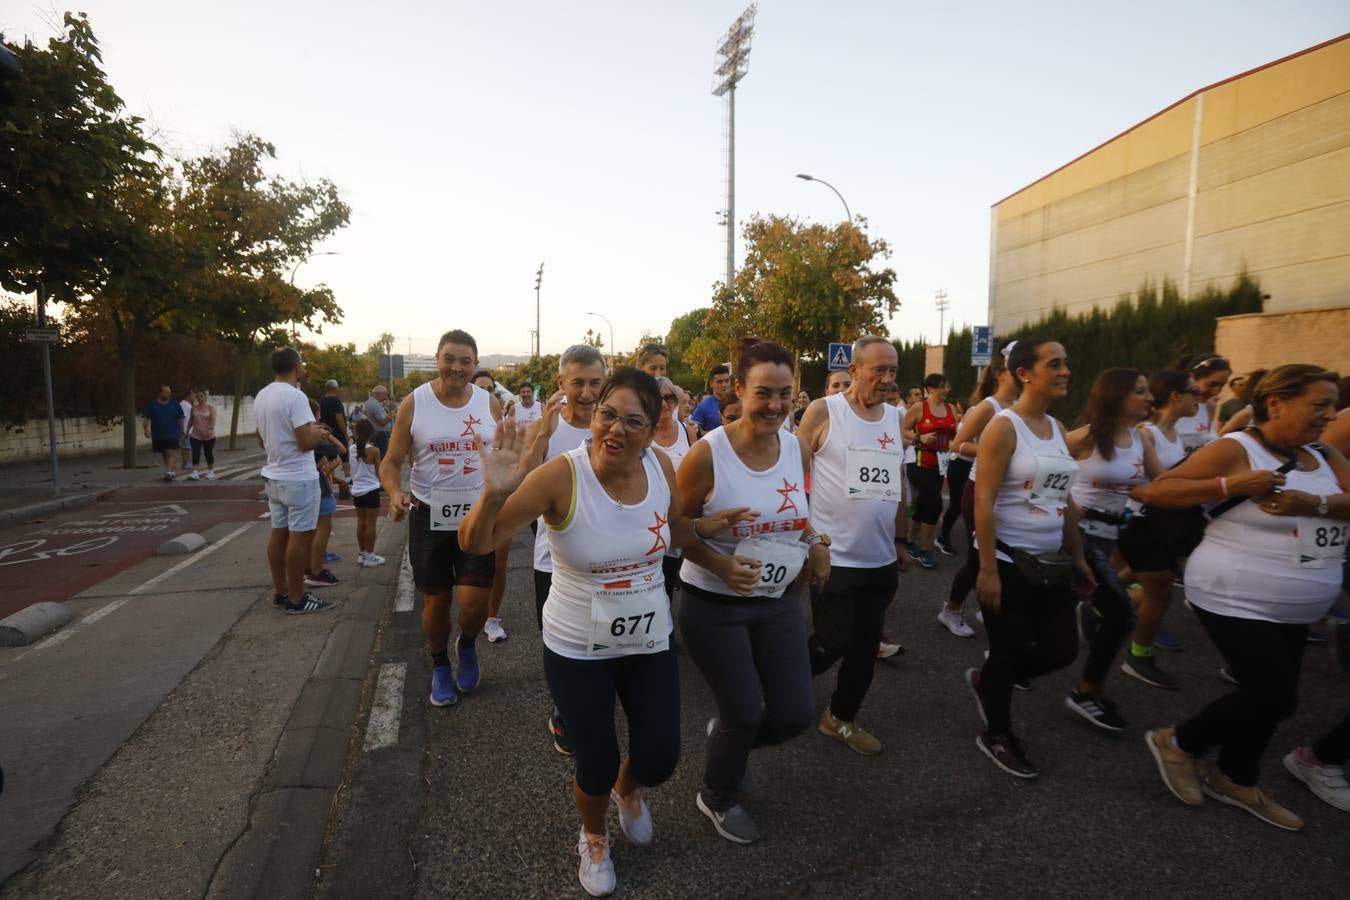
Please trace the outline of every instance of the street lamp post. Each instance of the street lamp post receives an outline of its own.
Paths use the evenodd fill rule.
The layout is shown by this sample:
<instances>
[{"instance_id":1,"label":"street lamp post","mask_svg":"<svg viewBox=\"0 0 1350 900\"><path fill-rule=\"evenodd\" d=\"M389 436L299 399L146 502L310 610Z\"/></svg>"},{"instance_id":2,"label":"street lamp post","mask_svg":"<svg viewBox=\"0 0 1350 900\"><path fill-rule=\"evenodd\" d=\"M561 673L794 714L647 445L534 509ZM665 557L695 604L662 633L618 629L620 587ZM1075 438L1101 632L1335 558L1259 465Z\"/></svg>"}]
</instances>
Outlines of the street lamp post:
<instances>
[{"instance_id":1,"label":"street lamp post","mask_svg":"<svg viewBox=\"0 0 1350 900\"><path fill-rule=\"evenodd\" d=\"M340 255L338 251L317 251L309 254L297 261L293 267L290 275L289 282L292 287L295 287L295 278L299 268L310 259L316 256L327 256ZM292 335L292 339L293 343L298 345L298 321L293 320Z\"/></svg>"},{"instance_id":2,"label":"street lamp post","mask_svg":"<svg viewBox=\"0 0 1350 900\"><path fill-rule=\"evenodd\" d=\"M587 312L586 315L593 316L600 318L609 326L611 341L610 366L611 374L614 367L614 334L613 327L608 318L601 314L593 312Z\"/></svg>"},{"instance_id":3,"label":"street lamp post","mask_svg":"<svg viewBox=\"0 0 1350 900\"><path fill-rule=\"evenodd\" d=\"M848 222L852 223L852 217L847 202L839 191L830 183L809 174L797 174L796 177L803 180L817 182L827 187L834 192L844 206Z\"/></svg>"}]
</instances>

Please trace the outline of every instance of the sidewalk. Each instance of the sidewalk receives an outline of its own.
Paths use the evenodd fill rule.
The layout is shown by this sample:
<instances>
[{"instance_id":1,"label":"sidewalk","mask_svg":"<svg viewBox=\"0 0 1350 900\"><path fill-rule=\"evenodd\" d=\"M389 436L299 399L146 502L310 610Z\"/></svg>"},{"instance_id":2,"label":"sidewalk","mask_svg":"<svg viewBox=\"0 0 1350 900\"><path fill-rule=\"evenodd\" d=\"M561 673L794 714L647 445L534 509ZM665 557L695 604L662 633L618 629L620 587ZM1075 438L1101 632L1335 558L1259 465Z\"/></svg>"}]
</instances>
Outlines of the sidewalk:
<instances>
[{"instance_id":1,"label":"sidewalk","mask_svg":"<svg viewBox=\"0 0 1350 900\"><path fill-rule=\"evenodd\" d=\"M160 459L145 448L137 453L138 469L122 469L122 452L116 451L59 459L60 494L53 494L49 459L33 460L0 466L0 528L66 509L73 509L91 502L100 495L118 488L162 483L162 471ZM237 440L238 450L219 449L228 439L218 442L216 453L216 470L218 474L228 474L246 465L261 465L263 453L253 435L243 435Z\"/></svg>"}]
</instances>

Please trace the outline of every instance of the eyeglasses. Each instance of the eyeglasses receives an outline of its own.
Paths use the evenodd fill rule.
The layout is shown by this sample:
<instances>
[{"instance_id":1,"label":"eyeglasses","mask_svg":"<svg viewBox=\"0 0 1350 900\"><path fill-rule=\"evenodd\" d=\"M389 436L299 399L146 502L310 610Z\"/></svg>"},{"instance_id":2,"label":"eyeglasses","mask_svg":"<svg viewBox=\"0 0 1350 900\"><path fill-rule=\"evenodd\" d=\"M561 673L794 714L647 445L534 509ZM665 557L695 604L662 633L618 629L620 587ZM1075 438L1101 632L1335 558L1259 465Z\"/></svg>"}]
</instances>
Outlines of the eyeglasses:
<instances>
[{"instance_id":1,"label":"eyeglasses","mask_svg":"<svg viewBox=\"0 0 1350 900\"><path fill-rule=\"evenodd\" d=\"M596 415L605 426L610 427L617 421L621 421L625 431L630 432L640 431L649 427L649 422L644 417L636 415L621 416L618 412L607 406L599 406L596 410Z\"/></svg>"},{"instance_id":2,"label":"eyeglasses","mask_svg":"<svg viewBox=\"0 0 1350 900\"><path fill-rule=\"evenodd\" d=\"M677 402L677 397L673 394L662 393L660 398L663 404L668 403L673 403Z\"/></svg>"}]
</instances>

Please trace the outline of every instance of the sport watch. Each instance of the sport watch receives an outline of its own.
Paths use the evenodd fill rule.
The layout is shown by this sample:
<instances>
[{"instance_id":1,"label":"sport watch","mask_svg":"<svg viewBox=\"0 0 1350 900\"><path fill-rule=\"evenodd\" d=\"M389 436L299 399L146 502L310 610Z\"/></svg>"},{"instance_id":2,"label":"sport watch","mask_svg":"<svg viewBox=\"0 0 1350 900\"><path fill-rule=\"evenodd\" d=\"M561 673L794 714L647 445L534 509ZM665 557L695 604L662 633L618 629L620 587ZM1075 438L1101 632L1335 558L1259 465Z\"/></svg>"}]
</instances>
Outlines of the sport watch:
<instances>
[{"instance_id":1,"label":"sport watch","mask_svg":"<svg viewBox=\"0 0 1350 900\"><path fill-rule=\"evenodd\" d=\"M1318 498L1317 515L1325 517L1329 514L1329 501L1327 496L1319 496Z\"/></svg>"}]
</instances>

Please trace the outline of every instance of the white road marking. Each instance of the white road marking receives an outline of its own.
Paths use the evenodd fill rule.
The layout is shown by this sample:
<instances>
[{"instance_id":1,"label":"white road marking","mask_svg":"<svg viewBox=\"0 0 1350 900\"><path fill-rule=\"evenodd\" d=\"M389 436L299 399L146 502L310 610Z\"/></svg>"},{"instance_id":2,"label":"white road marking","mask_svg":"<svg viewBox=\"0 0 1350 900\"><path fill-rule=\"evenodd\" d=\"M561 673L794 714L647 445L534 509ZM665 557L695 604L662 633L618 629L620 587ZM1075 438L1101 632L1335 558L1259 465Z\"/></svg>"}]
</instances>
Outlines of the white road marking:
<instances>
[{"instance_id":1,"label":"white road marking","mask_svg":"<svg viewBox=\"0 0 1350 900\"><path fill-rule=\"evenodd\" d=\"M410 612L414 609L415 599L415 586L409 557L405 548L405 552L402 556L399 575L399 580L396 595L395 612Z\"/></svg>"},{"instance_id":2,"label":"white road marking","mask_svg":"<svg viewBox=\"0 0 1350 900\"><path fill-rule=\"evenodd\" d=\"M366 752L397 744L398 740L407 662L382 664L377 681L366 734L363 745Z\"/></svg>"},{"instance_id":3,"label":"white road marking","mask_svg":"<svg viewBox=\"0 0 1350 900\"><path fill-rule=\"evenodd\" d=\"M251 527L251 523L246 523L217 541L205 547L190 557L129 591L126 596L117 599L92 612L83 619L63 629L23 654L52 647L63 643L84 627L94 624L122 607L133 596L144 593L163 581L181 571L220 548Z\"/></svg>"}]
</instances>

